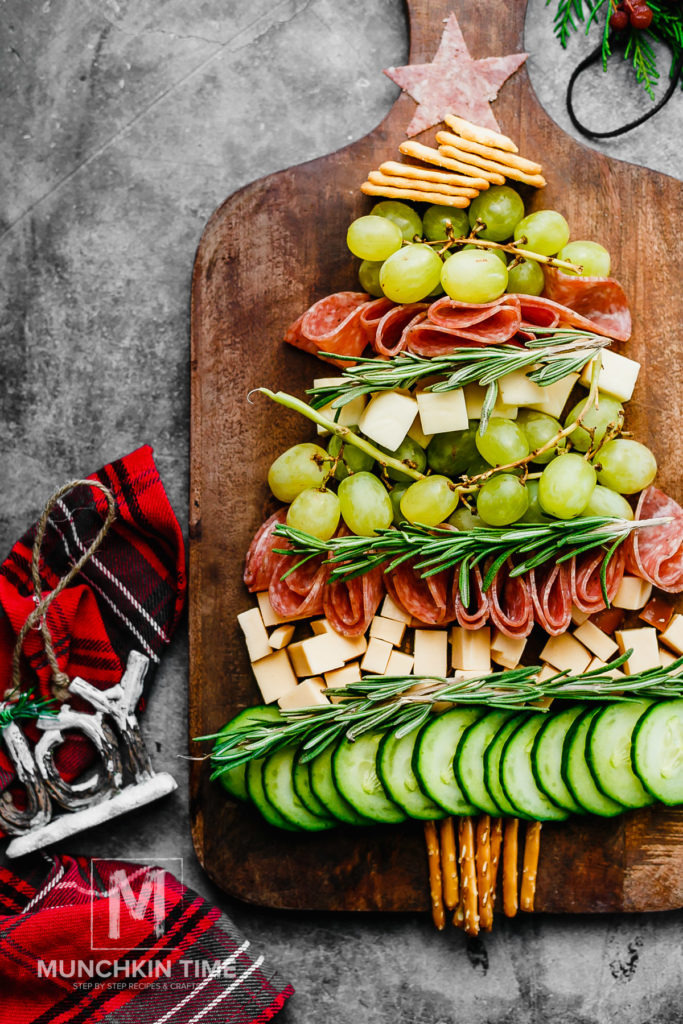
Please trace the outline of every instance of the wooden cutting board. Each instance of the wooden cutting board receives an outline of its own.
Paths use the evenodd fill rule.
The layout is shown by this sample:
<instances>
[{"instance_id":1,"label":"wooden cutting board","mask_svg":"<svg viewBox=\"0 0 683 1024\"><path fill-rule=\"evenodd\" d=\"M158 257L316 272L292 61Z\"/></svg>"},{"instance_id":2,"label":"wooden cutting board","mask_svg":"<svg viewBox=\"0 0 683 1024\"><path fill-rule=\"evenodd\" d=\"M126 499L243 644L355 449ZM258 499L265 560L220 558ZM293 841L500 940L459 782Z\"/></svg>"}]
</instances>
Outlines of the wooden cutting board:
<instances>
[{"instance_id":1,"label":"wooden cutting board","mask_svg":"<svg viewBox=\"0 0 683 1024\"><path fill-rule=\"evenodd\" d=\"M263 385L300 395L321 370L317 360L280 343L285 329L310 303L331 292L358 288L353 258L345 250L347 224L373 206L358 190L368 171L386 159L395 159L415 102L403 94L382 123L365 138L331 155L256 181L228 198L210 219L197 250L192 289L192 403L190 545L190 737L214 732L240 709L257 702L258 696L235 619L252 602L241 581L244 556L252 536L270 509L265 477L271 461L285 448L310 436L301 418L259 398L249 405L248 390ZM610 159L578 144L562 132L541 110L523 68L504 86L493 108L501 127L519 143L521 153L542 162L549 186L533 198L532 208L556 208L566 215L575 237L598 239L611 250L614 271L631 299L635 328L627 353L644 364L635 399L628 407L628 427L658 455L660 485L681 501L679 424L682 420L683 350L677 336L683 317L683 291L677 278L681 262L680 183L663 175ZM283 833L266 825L253 810L227 799L204 763L193 763L191 786L193 837L198 857L213 881L226 892L248 902L288 909L426 911L429 907L421 826L337 830L313 836ZM659 910L683 906L683 813L650 809L613 820L581 819L543 829L536 906L539 911L584 912ZM523 51L524 4L501 0L409 0L411 64L431 61L441 36L444 20L454 8L474 58Z\"/></svg>"}]
</instances>

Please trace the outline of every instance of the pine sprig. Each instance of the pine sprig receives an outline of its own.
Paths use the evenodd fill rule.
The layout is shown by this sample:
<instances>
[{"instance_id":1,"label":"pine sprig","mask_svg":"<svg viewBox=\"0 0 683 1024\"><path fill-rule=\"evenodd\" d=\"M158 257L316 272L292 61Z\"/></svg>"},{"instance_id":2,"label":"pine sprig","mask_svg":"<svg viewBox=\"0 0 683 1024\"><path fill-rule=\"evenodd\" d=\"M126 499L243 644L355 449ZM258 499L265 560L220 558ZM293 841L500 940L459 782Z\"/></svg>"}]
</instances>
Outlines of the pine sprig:
<instances>
[{"instance_id":1,"label":"pine sprig","mask_svg":"<svg viewBox=\"0 0 683 1024\"><path fill-rule=\"evenodd\" d=\"M55 714L54 700L45 698L36 698L34 694L28 693L19 693L16 697L0 704L0 731L14 721L35 719L44 715Z\"/></svg>"},{"instance_id":2,"label":"pine sprig","mask_svg":"<svg viewBox=\"0 0 683 1024\"><path fill-rule=\"evenodd\" d=\"M631 30L624 52L624 59L630 59L635 71L637 82L643 85L651 99L655 100L654 87L660 76L657 70L657 62L655 53L647 38L647 33Z\"/></svg>"}]
</instances>

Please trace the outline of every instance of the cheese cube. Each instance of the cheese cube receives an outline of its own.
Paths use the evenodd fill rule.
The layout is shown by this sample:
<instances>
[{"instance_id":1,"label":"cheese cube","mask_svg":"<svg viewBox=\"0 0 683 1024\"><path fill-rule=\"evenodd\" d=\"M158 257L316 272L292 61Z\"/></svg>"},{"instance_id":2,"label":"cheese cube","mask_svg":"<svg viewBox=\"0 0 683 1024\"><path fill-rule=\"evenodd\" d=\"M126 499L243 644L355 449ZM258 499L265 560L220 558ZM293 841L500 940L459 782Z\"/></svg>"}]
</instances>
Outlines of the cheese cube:
<instances>
[{"instance_id":1,"label":"cheese cube","mask_svg":"<svg viewBox=\"0 0 683 1024\"><path fill-rule=\"evenodd\" d=\"M285 709L305 708L322 704L330 704L324 692L325 684L323 679L317 676L302 680L295 688L284 695L278 701L280 708Z\"/></svg>"},{"instance_id":2,"label":"cheese cube","mask_svg":"<svg viewBox=\"0 0 683 1024\"><path fill-rule=\"evenodd\" d=\"M666 668L676 660L679 655L673 653L669 651L662 647L659 648L660 663L662 667Z\"/></svg>"},{"instance_id":3,"label":"cheese cube","mask_svg":"<svg viewBox=\"0 0 683 1024\"><path fill-rule=\"evenodd\" d=\"M363 671L379 675L384 675L393 648L391 644L384 640L373 637L370 640L365 654L361 663L361 668Z\"/></svg>"},{"instance_id":4,"label":"cheese cube","mask_svg":"<svg viewBox=\"0 0 683 1024\"><path fill-rule=\"evenodd\" d=\"M422 428L419 415L415 419L409 431L407 436L416 442L424 450L432 439L432 435L425 434Z\"/></svg>"},{"instance_id":5,"label":"cheese cube","mask_svg":"<svg viewBox=\"0 0 683 1024\"><path fill-rule=\"evenodd\" d=\"M293 624L278 626L270 635L269 640L270 645L273 649L278 650L287 646L290 642L294 633L295 628Z\"/></svg>"},{"instance_id":6,"label":"cheese cube","mask_svg":"<svg viewBox=\"0 0 683 1024\"><path fill-rule=\"evenodd\" d=\"M577 608L576 606L572 605L571 620L574 625L579 626L588 620L589 614Z\"/></svg>"},{"instance_id":7,"label":"cheese cube","mask_svg":"<svg viewBox=\"0 0 683 1024\"><path fill-rule=\"evenodd\" d=\"M410 675L413 670L414 659L412 655L394 649L390 655L385 672L386 675L393 676L403 676Z\"/></svg>"},{"instance_id":8,"label":"cheese cube","mask_svg":"<svg viewBox=\"0 0 683 1024\"><path fill-rule=\"evenodd\" d=\"M416 396L421 427L426 435L468 429L468 417L464 393L462 388L446 392L418 391Z\"/></svg>"},{"instance_id":9,"label":"cheese cube","mask_svg":"<svg viewBox=\"0 0 683 1024\"><path fill-rule=\"evenodd\" d=\"M595 655L600 659L606 662L618 651L618 646L615 641L590 621L586 621L574 631L574 637L582 643Z\"/></svg>"},{"instance_id":10,"label":"cheese cube","mask_svg":"<svg viewBox=\"0 0 683 1024\"><path fill-rule=\"evenodd\" d=\"M396 603L389 594L387 594L381 608L381 616L403 622L407 625L411 624L412 618L411 613L407 611Z\"/></svg>"},{"instance_id":11,"label":"cheese cube","mask_svg":"<svg viewBox=\"0 0 683 1024\"><path fill-rule=\"evenodd\" d=\"M332 402L327 403L317 410L324 417L342 426L354 426L358 424L366 403L366 397L362 395L353 399L337 409L332 408ZM336 386L345 378L320 378L314 380L314 386L318 387L327 385ZM316 424L317 434L325 435L329 433L323 426Z\"/></svg>"},{"instance_id":12,"label":"cheese cube","mask_svg":"<svg viewBox=\"0 0 683 1024\"><path fill-rule=\"evenodd\" d=\"M464 389L466 408L468 419L480 419L487 389L476 384L468 384ZM493 416L512 419L516 419L518 414L518 410L517 406L509 406L502 402L499 394L492 413Z\"/></svg>"},{"instance_id":13,"label":"cheese cube","mask_svg":"<svg viewBox=\"0 0 683 1024\"><path fill-rule=\"evenodd\" d=\"M683 654L683 615L677 613L672 618L666 630L660 636L660 640L678 654Z\"/></svg>"},{"instance_id":14,"label":"cheese cube","mask_svg":"<svg viewBox=\"0 0 683 1024\"><path fill-rule=\"evenodd\" d=\"M524 370L517 370L499 379L499 392L501 401L506 405L515 406L528 406L532 403L544 402L544 388L529 379Z\"/></svg>"},{"instance_id":15,"label":"cheese cube","mask_svg":"<svg viewBox=\"0 0 683 1024\"><path fill-rule=\"evenodd\" d=\"M648 601L652 591L652 584L635 576L624 576L620 584L616 594L612 601L614 607L630 610L635 610L643 608Z\"/></svg>"},{"instance_id":16,"label":"cheese cube","mask_svg":"<svg viewBox=\"0 0 683 1024\"><path fill-rule=\"evenodd\" d=\"M405 623L380 616L375 616L372 621L370 628L370 637L377 637L388 642L394 646L400 646L405 632L406 627Z\"/></svg>"},{"instance_id":17,"label":"cheese cube","mask_svg":"<svg viewBox=\"0 0 683 1024\"><path fill-rule=\"evenodd\" d=\"M527 406L528 408L546 413L559 419L579 375L574 372L552 384L542 387L543 396L540 400Z\"/></svg>"},{"instance_id":18,"label":"cheese cube","mask_svg":"<svg viewBox=\"0 0 683 1024\"><path fill-rule=\"evenodd\" d=\"M467 671L471 670L479 674L488 674L491 670L490 633L490 627L485 627L475 630L471 630L455 626L451 631L452 656L451 663L453 668Z\"/></svg>"},{"instance_id":19,"label":"cheese cube","mask_svg":"<svg viewBox=\"0 0 683 1024\"><path fill-rule=\"evenodd\" d=\"M629 401L633 393L640 369L640 364L607 348L602 348L601 353L602 365L599 376L598 383L599 390L623 402ZM594 360L591 360L584 368L581 374L580 383L589 389L591 382L591 377Z\"/></svg>"},{"instance_id":20,"label":"cheese cube","mask_svg":"<svg viewBox=\"0 0 683 1024\"><path fill-rule=\"evenodd\" d=\"M333 636L337 647L344 661L359 657L364 653L367 648L367 641L364 635L361 634L353 637L346 637L338 633L327 619L313 620L310 624L315 635L327 634Z\"/></svg>"},{"instance_id":21,"label":"cheese cube","mask_svg":"<svg viewBox=\"0 0 683 1024\"><path fill-rule=\"evenodd\" d=\"M372 397L360 417L359 428L365 436L392 452L396 450L405 438L417 414L417 402L415 398L406 393L395 391L377 393Z\"/></svg>"},{"instance_id":22,"label":"cheese cube","mask_svg":"<svg viewBox=\"0 0 683 1024\"><path fill-rule=\"evenodd\" d=\"M446 677L448 670L448 634L446 630L436 630L416 629L414 635L414 665L413 670L415 675L426 676Z\"/></svg>"},{"instance_id":23,"label":"cheese cube","mask_svg":"<svg viewBox=\"0 0 683 1024\"><path fill-rule=\"evenodd\" d=\"M342 688L347 686L352 683L361 681L361 677L360 666L358 662L353 662L346 665L342 668L325 673L325 682L327 687L332 688ZM329 700L336 704L345 698L341 695L336 695L328 694Z\"/></svg>"},{"instance_id":24,"label":"cheese cube","mask_svg":"<svg viewBox=\"0 0 683 1024\"><path fill-rule=\"evenodd\" d=\"M557 669L567 671L573 674L581 674L586 671L592 656L584 646L569 633L565 633L550 638L541 652L541 658Z\"/></svg>"},{"instance_id":25,"label":"cheese cube","mask_svg":"<svg viewBox=\"0 0 683 1024\"><path fill-rule=\"evenodd\" d=\"M292 668L287 652L284 648L252 664L252 669L264 703L272 703L297 686L297 679Z\"/></svg>"},{"instance_id":26,"label":"cheese cube","mask_svg":"<svg viewBox=\"0 0 683 1024\"><path fill-rule=\"evenodd\" d=\"M657 638L657 631L652 627L643 627L616 631L615 635L621 654L632 647L633 652L623 667L627 675L634 675L647 669L660 667L660 659Z\"/></svg>"},{"instance_id":27,"label":"cheese cube","mask_svg":"<svg viewBox=\"0 0 683 1024\"><path fill-rule=\"evenodd\" d=\"M326 633L334 633L336 632L326 618L315 620L310 621L311 630L316 635L320 635Z\"/></svg>"},{"instance_id":28,"label":"cheese cube","mask_svg":"<svg viewBox=\"0 0 683 1024\"><path fill-rule=\"evenodd\" d=\"M339 636L326 633L314 636L290 645L287 649L295 672L298 676L303 677L321 675L328 671L342 667L344 663L343 651Z\"/></svg>"},{"instance_id":29,"label":"cheese cube","mask_svg":"<svg viewBox=\"0 0 683 1024\"><path fill-rule=\"evenodd\" d=\"M253 607L237 615L237 621L244 635L250 661L253 662L269 655L273 651L258 607Z\"/></svg>"},{"instance_id":30,"label":"cheese cube","mask_svg":"<svg viewBox=\"0 0 683 1024\"><path fill-rule=\"evenodd\" d=\"M593 671L599 669L604 669L607 667L605 661L598 657L594 657L589 664L587 671ZM611 669L608 674L613 679L625 679L626 677L623 672L617 669Z\"/></svg>"},{"instance_id":31,"label":"cheese cube","mask_svg":"<svg viewBox=\"0 0 683 1024\"><path fill-rule=\"evenodd\" d=\"M541 670L538 675L538 681L542 683L556 676L558 670L551 666L546 663L541 665Z\"/></svg>"},{"instance_id":32,"label":"cheese cube","mask_svg":"<svg viewBox=\"0 0 683 1024\"><path fill-rule=\"evenodd\" d=\"M265 626L269 627L286 623L292 620L278 614L272 607L270 601L268 591L264 590L256 594L259 609Z\"/></svg>"},{"instance_id":33,"label":"cheese cube","mask_svg":"<svg viewBox=\"0 0 683 1024\"><path fill-rule=\"evenodd\" d=\"M509 637L498 630L497 629L491 642L491 660L502 667L510 669L516 668L520 661L526 645L526 638L522 637L516 638Z\"/></svg>"}]
</instances>

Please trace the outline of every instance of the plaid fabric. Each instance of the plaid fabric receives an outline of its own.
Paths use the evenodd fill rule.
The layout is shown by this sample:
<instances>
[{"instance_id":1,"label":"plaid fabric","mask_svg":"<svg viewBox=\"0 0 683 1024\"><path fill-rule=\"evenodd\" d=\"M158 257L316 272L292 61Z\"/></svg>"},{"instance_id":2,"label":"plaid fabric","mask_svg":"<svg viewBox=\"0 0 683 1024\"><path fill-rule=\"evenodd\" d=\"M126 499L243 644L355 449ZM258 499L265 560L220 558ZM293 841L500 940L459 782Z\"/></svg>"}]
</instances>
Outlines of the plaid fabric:
<instances>
[{"instance_id":1,"label":"plaid fabric","mask_svg":"<svg viewBox=\"0 0 683 1024\"><path fill-rule=\"evenodd\" d=\"M264 1024L278 1012L293 992L292 985L285 985L219 911L163 869L120 862L63 857L55 858L46 878L44 866L21 878L0 867L0 1024L199 1024Z\"/></svg>"},{"instance_id":2,"label":"plaid fabric","mask_svg":"<svg viewBox=\"0 0 683 1024\"><path fill-rule=\"evenodd\" d=\"M119 682L129 652L134 648L149 657L151 674L181 615L186 587L184 540L154 463L152 449L146 445L91 475L110 489L116 501L117 518L98 551L51 605L47 615L60 668L72 678L79 675L103 690ZM45 536L41 564L41 578L44 592L51 590L94 539L106 513L107 501L100 491L83 486L67 494L53 510ZM16 635L34 606L31 565L35 525L16 543L0 568L0 696L11 684L11 664ZM24 646L23 678L44 696L51 697L50 672L40 632L36 629L27 636ZM92 761L93 752L85 737L74 736L58 748L55 761L66 781L74 781ZM10 786L14 778L12 765L0 751L0 791ZM34 741L38 734L32 723L24 730ZM72 706L92 709L74 699Z\"/></svg>"}]
</instances>

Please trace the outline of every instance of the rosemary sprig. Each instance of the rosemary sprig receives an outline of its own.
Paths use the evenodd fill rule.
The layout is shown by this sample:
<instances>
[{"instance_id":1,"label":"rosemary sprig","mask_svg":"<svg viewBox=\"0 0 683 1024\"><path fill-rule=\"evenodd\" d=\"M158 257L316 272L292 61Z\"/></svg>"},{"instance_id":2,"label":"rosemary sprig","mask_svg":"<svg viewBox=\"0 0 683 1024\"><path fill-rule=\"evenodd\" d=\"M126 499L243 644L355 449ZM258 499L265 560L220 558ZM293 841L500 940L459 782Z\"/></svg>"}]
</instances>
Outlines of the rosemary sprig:
<instances>
[{"instance_id":1,"label":"rosemary sprig","mask_svg":"<svg viewBox=\"0 0 683 1024\"><path fill-rule=\"evenodd\" d=\"M55 714L54 701L50 698L37 697L31 693L22 692L0 704L0 731L11 723L20 720L30 720L46 715Z\"/></svg>"},{"instance_id":2,"label":"rosemary sprig","mask_svg":"<svg viewBox=\"0 0 683 1024\"><path fill-rule=\"evenodd\" d=\"M541 666L532 666L486 674L474 679L466 679L456 673L452 678L404 676L370 677L339 690L331 689L327 693L343 695L346 699L339 703L282 712L284 722L253 722L225 737L212 754L213 778L252 759L263 757L289 743L299 744L302 762L309 761L328 746L344 736L353 741L365 732L379 729L402 736L422 725L429 717L436 702L482 705L532 711L547 710L536 703L543 698L596 701L625 701L636 698L672 699L683 696L683 656L668 665L616 680L611 676L633 653L629 650L608 665L579 675L560 672L545 681L540 680ZM216 739L219 733L198 739Z\"/></svg>"}]
</instances>

